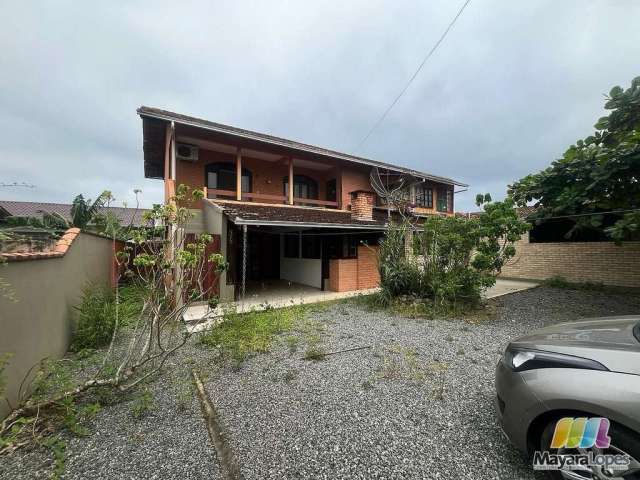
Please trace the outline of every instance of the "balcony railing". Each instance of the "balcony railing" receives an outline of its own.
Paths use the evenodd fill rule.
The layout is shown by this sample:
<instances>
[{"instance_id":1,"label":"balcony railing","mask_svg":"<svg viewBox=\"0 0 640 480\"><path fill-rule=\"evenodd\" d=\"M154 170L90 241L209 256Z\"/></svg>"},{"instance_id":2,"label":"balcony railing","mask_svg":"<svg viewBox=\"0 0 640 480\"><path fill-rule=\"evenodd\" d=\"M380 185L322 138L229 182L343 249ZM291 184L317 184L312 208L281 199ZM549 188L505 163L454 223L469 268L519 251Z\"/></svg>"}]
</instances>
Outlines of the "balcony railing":
<instances>
[{"instance_id":1,"label":"balcony railing","mask_svg":"<svg viewBox=\"0 0 640 480\"><path fill-rule=\"evenodd\" d=\"M241 192L241 200L260 201L269 201L284 204L288 204L286 195L280 195L262 194L250 192ZM293 200L294 205L308 205L338 208L338 201L321 200L306 198L294 197ZM236 200L237 198L236 190L227 190L208 188L205 187L206 197L210 199L220 198L225 199Z\"/></svg>"}]
</instances>

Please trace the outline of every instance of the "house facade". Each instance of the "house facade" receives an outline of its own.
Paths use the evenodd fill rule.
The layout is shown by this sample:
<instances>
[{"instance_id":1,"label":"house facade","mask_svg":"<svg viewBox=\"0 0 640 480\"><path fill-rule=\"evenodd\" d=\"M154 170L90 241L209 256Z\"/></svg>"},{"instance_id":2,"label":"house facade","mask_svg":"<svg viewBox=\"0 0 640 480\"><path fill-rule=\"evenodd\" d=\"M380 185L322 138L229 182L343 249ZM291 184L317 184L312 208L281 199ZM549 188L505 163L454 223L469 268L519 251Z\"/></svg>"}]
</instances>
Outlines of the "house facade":
<instances>
[{"instance_id":1,"label":"house facade","mask_svg":"<svg viewBox=\"0 0 640 480\"><path fill-rule=\"evenodd\" d=\"M214 249L221 252L229 263L229 268L217 287L222 300L230 300L244 296L249 291L280 282L300 284L323 290L344 291L374 288L378 285L377 244L393 212L376 193L372 185L372 172L388 186L403 180L408 186L412 215L454 215L455 186L467 186L454 180L264 134L241 129L171 112L143 106L137 111L142 120L145 177L164 180L165 201L174 195L176 186L182 184L205 191L205 198L194 206L194 218L184 234L193 235L206 232L214 236Z\"/></svg>"}]
</instances>

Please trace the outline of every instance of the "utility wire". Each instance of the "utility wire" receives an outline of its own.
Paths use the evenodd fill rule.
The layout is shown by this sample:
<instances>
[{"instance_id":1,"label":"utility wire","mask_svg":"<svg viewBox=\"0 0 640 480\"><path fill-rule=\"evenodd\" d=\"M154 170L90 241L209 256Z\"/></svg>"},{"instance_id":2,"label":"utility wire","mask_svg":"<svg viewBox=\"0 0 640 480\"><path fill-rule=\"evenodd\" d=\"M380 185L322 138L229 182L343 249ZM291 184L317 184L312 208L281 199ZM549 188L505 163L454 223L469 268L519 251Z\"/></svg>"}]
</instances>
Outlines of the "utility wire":
<instances>
[{"instance_id":1,"label":"utility wire","mask_svg":"<svg viewBox=\"0 0 640 480\"><path fill-rule=\"evenodd\" d=\"M426 63L443 41L465 9L472 0L466 0L462 6L441 36L424 58L416 70L402 90L393 101L356 147L353 153L357 153L375 130L384 120L388 114L393 108L408 89Z\"/></svg>"},{"instance_id":2,"label":"utility wire","mask_svg":"<svg viewBox=\"0 0 640 480\"><path fill-rule=\"evenodd\" d=\"M611 214L629 213L636 212L640 212L640 208L634 208L636 209L616 210L607 211L599 212L593 212L577 214L573 214L563 215L548 217L543 217L539 219L543 221L555 219L562 219L580 217L593 216Z\"/></svg>"}]
</instances>

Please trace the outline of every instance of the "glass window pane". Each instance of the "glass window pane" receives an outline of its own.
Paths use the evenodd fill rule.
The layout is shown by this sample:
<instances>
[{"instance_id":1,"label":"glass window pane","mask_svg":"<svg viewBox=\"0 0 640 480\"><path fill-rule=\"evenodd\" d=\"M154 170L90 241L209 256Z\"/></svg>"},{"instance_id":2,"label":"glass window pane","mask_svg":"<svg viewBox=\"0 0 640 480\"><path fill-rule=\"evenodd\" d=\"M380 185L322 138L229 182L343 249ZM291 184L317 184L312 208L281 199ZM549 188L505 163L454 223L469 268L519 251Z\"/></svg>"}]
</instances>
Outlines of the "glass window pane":
<instances>
[{"instance_id":1,"label":"glass window pane","mask_svg":"<svg viewBox=\"0 0 640 480\"><path fill-rule=\"evenodd\" d=\"M251 189L250 184L250 180L249 176L243 175L241 178L241 191L246 193L250 192Z\"/></svg>"},{"instance_id":2,"label":"glass window pane","mask_svg":"<svg viewBox=\"0 0 640 480\"><path fill-rule=\"evenodd\" d=\"M208 172L208 176L207 187L210 188L216 189L217 187L217 172Z\"/></svg>"}]
</instances>

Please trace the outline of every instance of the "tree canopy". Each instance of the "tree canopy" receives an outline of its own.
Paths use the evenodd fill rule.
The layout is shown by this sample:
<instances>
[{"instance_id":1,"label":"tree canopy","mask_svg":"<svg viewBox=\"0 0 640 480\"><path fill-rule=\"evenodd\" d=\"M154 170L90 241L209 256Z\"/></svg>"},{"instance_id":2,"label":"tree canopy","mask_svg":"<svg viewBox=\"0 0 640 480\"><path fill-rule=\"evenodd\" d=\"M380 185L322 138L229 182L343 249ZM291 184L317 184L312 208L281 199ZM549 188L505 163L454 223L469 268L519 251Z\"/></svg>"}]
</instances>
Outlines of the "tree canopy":
<instances>
[{"instance_id":1,"label":"tree canopy","mask_svg":"<svg viewBox=\"0 0 640 480\"><path fill-rule=\"evenodd\" d=\"M627 90L616 85L606 98L604 108L610 111L609 115L600 118L594 126L596 130L593 134L569 147L562 157L540 172L528 175L509 186L509 193L518 205L524 206L533 201L538 208L532 218L539 220L568 215L576 224L569 235L581 229L601 229L611 238L617 241L640 238L640 77L636 77Z\"/></svg>"}]
</instances>

